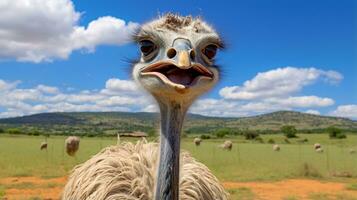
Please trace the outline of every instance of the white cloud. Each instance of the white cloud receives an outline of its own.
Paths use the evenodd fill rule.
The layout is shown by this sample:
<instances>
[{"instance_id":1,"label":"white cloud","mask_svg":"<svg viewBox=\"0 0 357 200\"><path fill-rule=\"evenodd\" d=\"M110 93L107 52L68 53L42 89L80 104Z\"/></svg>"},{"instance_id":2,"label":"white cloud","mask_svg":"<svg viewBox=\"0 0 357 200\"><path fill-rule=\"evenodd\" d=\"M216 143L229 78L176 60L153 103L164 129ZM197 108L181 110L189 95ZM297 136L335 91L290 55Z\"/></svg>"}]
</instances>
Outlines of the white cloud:
<instances>
[{"instance_id":1,"label":"white cloud","mask_svg":"<svg viewBox=\"0 0 357 200\"><path fill-rule=\"evenodd\" d=\"M220 90L220 94L223 98L227 99L242 100L251 100L265 98L277 98L286 97L294 93L298 92L305 86L309 85L313 83L320 78L324 80L332 83L336 83L340 81L343 77L340 73L333 71L325 71L314 68L304 68L287 67L283 68L279 68L265 72L258 73L253 79L244 82L243 86L237 86L225 87Z\"/></svg>"},{"instance_id":2,"label":"white cloud","mask_svg":"<svg viewBox=\"0 0 357 200\"><path fill-rule=\"evenodd\" d=\"M305 68L287 67L283 68L279 68L259 73L250 80L245 81L242 86L223 87L219 92L222 99L217 99L216 101L206 102L210 107L206 109L201 106L192 110L195 112L207 113L209 115L238 116L242 116L266 113L281 110L291 110L305 108L312 108L332 106L335 103L333 99L326 97L321 97L313 95L303 96L299 95L304 87L315 83L320 80L330 83L335 84L342 80L343 76L339 73L335 71L326 71L314 68Z\"/></svg>"},{"instance_id":3,"label":"white cloud","mask_svg":"<svg viewBox=\"0 0 357 200\"><path fill-rule=\"evenodd\" d=\"M21 81L9 82L5 82L5 81L0 79L0 92L3 91L4 91L15 88L20 82Z\"/></svg>"},{"instance_id":4,"label":"white cloud","mask_svg":"<svg viewBox=\"0 0 357 200\"><path fill-rule=\"evenodd\" d=\"M246 116L252 113L250 112L245 111L247 110L242 109L242 105L236 102L227 101L223 99L212 99L208 98L210 99L205 99L199 100L195 103L194 104L190 110L190 112L203 115L210 116L232 117L233 116Z\"/></svg>"},{"instance_id":5,"label":"white cloud","mask_svg":"<svg viewBox=\"0 0 357 200\"><path fill-rule=\"evenodd\" d=\"M44 85L38 85L37 88L38 90L44 93L52 94L56 94L59 93L59 89L56 87L52 87Z\"/></svg>"},{"instance_id":6,"label":"white cloud","mask_svg":"<svg viewBox=\"0 0 357 200\"><path fill-rule=\"evenodd\" d=\"M88 27L86 29L83 27L76 27L72 35L72 41L74 41L74 48L78 49L81 48L85 48L91 51L95 50L95 46L104 44L111 45L120 45L124 44L129 41L130 41L130 37L134 30L138 27L138 23L129 22L128 24L123 20L119 19L109 16L104 16L106 17L101 17L89 23Z\"/></svg>"},{"instance_id":7,"label":"white cloud","mask_svg":"<svg viewBox=\"0 0 357 200\"><path fill-rule=\"evenodd\" d=\"M289 107L301 108L302 107L322 107L329 106L334 104L334 100L329 98L323 98L315 96L298 96L298 97L278 98L272 98L264 100L264 101L273 103L278 104L282 106Z\"/></svg>"},{"instance_id":8,"label":"white cloud","mask_svg":"<svg viewBox=\"0 0 357 200\"><path fill-rule=\"evenodd\" d=\"M0 80L0 87L9 89L0 90L0 107L6 110L0 113L0 117L7 117L25 115L43 112L57 112L80 111L142 111L144 108L153 106L153 101L135 86L134 81L115 79L114 78L107 81L104 88L100 90L83 90L75 93L70 91L62 92L58 88L44 85L39 85L33 88L17 88L19 82L7 82L3 80Z\"/></svg>"},{"instance_id":9,"label":"white cloud","mask_svg":"<svg viewBox=\"0 0 357 200\"><path fill-rule=\"evenodd\" d=\"M79 49L86 49L89 51L94 51L95 47L99 45L121 45L128 42L129 36L139 25L132 22L127 23L123 20L109 16L101 17L89 23L86 28L77 24L82 14L75 10L72 0L23 0L19 1L7 0L2 0L0 4L0 59L16 59L20 61L40 62L45 61L50 61L54 59L66 59L70 55L72 51Z\"/></svg>"},{"instance_id":10,"label":"white cloud","mask_svg":"<svg viewBox=\"0 0 357 200\"><path fill-rule=\"evenodd\" d=\"M357 105L355 104L352 104L348 105L341 105L337 107L337 109L329 113L331 115L341 117L345 117L350 118L357 119Z\"/></svg>"}]
</instances>

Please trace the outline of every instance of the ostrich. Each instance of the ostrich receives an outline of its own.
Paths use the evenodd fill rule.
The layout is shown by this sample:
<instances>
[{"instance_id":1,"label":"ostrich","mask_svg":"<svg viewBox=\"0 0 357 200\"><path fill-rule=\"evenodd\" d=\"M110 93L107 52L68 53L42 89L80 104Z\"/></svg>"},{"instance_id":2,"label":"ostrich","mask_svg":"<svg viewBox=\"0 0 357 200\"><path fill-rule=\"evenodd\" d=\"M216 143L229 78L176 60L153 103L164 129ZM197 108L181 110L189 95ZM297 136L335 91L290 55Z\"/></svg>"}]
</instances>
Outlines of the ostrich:
<instances>
[{"instance_id":1,"label":"ostrich","mask_svg":"<svg viewBox=\"0 0 357 200\"><path fill-rule=\"evenodd\" d=\"M139 44L141 52L141 58L133 67L132 71L133 79L153 96L157 102L160 110L161 123L160 144L139 141L137 144L125 143L106 148L83 164L76 167L73 171L63 192L62 199L69 200L82 200L86 199L107 200L119 199L172 200L184 199L191 200L199 199L204 200L225 200L229 197L215 176L211 173L207 167L193 159L187 152L180 153L180 134L186 112L195 99L212 88L219 79L219 71L214 61L217 49L224 47L221 39L211 26L207 25L202 19L189 16L185 17L172 14L167 14L153 21L144 24L134 37L134 41Z\"/></svg>"}]
</instances>

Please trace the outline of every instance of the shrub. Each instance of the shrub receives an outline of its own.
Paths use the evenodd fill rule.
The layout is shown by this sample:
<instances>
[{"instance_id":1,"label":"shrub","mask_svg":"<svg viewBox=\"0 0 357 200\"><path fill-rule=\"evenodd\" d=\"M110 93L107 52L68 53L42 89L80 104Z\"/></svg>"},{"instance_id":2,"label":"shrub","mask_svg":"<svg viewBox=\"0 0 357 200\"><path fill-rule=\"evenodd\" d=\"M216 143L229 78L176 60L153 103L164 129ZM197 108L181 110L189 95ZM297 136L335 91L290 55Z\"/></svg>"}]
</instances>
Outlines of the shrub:
<instances>
[{"instance_id":1,"label":"shrub","mask_svg":"<svg viewBox=\"0 0 357 200\"><path fill-rule=\"evenodd\" d=\"M260 135L258 133L254 132L245 132L244 135L246 140L252 140L258 137Z\"/></svg>"},{"instance_id":2,"label":"shrub","mask_svg":"<svg viewBox=\"0 0 357 200\"><path fill-rule=\"evenodd\" d=\"M346 135L342 133L342 130L336 127L330 126L332 127L327 128L328 134L329 132L329 137L332 139L342 139L346 138Z\"/></svg>"},{"instance_id":3,"label":"shrub","mask_svg":"<svg viewBox=\"0 0 357 200\"><path fill-rule=\"evenodd\" d=\"M259 136L255 138L255 142L256 141L260 143L264 143L264 141L262 137Z\"/></svg>"},{"instance_id":4,"label":"shrub","mask_svg":"<svg viewBox=\"0 0 357 200\"><path fill-rule=\"evenodd\" d=\"M296 135L297 131L295 127L296 126L286 125L281 127L281 132L288 138L294 138L298 137Z\"/></svg>"},{"instance_id":5,"label":"shrub","mask_svg":"<svg viewBox=\"0 0 357 200\"><path fill-rule=\"evenodd\" d=\"M21 134L22 133L20 129L16 128L11 128L7 129L7 132L10 134Z\"/></svg>"},{"instance_id":6,"label":"shrub","mask_svg":"<svg viewBox=\"0 0 357 200\"><path fill-rule=\"evenodd\" d=\"M336 139L344 139L348 137L344 134L342 132L340 135L339 133L336 137Z\"/></svg>"},{"instance_id":7,"label":"shrub","mask_svg":"<svg viewBox=\"0 0 357 200\"><path fill-rule=\"evenodd\" d=\"M285 138L284 141L286 144L290 144L291 142L290 143L289 139Z\"/></svg>"},{"instance_id":8,"label":"shrub","mask_svg":"<svg viewBox=\"0 0 357 200\"><path fill-rule=\"evenodd\" d=\"M200 135L200 138L203 139L210 139L212 137L209 135L205 135L204 134Z\"/></svg>"},{"instance_id":9,"label":"shrub","mask_svg":"<svg viewBox=\"0 0 357 200\"><path fill-rule=\"evenodd\" d=\"M267 141L269 144L275 144L275 140L271 138Z\"/></svg>"},{"instance_id":10,"label":"shrub","mask_svg":"<svg viewBox=\"0 0 357 200\"><path fill-rule=\"evenodd\" d=\"M5 132L4 129L0 128L0 133L4 133Z\"/></svg>"},{"instance_id":11,"label":"shrub","mask_svg":"<svg viewBox=\"0 0 357 200\"><path fill-rule=\"evenodd\" d=\"M229 130L225 129L220 129L214 134L218 137L216 138L222 138L226 136L226 135L230 133Z\"/></svg>"},{"instance_id":12,"label":"shrub","mask_svg":"<svg viewBox=\"0 0 357 200\"><path fill-rule=\"evenodd\" d=\"M94 133L87 133L86 136L89 137L95 137L97 135Z\"/></svg>"}]
</instances>

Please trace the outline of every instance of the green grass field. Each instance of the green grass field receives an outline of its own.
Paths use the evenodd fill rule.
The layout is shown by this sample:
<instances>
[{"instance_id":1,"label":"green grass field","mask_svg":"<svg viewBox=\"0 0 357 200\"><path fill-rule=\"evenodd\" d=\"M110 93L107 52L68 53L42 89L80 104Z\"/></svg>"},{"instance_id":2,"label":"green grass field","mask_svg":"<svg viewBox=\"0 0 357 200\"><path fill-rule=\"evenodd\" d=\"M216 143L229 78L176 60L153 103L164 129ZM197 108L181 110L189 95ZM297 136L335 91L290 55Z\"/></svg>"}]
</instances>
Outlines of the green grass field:
<instances>
[{"instance_id":1,"label":"green grass field","mask_svg":"<svg viewBox=\"0 0 357 200\"><path fill-rule=\"evenodd\" d=\"M357 177L357 154L350 154L349 151L352 147L357 151L357 135L348 135L348 139L338 140L330 140L327 135L321 134L305 134L296 139L290 139L291 144L286 144L282 135L263 135L262 137L265 143L259 143L247 141L240 137L226 138L232 140L234 144L232 151L226 151L218 147L226 139L214 139L204 140L198 148L192 143L193 137L183 138L182 149L189 151L195 158L208 166L221 181L272 181L290 178L312 178L322 180L343 181L348 176ZM35 176L45 178L49 178L66 176L73 166L83 162L106 146L112 145L116 145L116 138L81 138L80 149L75 157L68 156L64 151L64 143L65 137L51 137L47 139L48 143L48 149L43 151L39 149L40 144L45 138L41 136L18 136L2 135L0 138L0 178L19 176ZM281 146L281 152L276 152L272 150L272 145L265 142L272 138ZM325 151L321 154L314 151L313 144L317 142L321 143ZM250 192L237 190L229 192L235 195L241 195L245 192L249 196ZM309 142L302 144L296 142L302 138L307 138ZM132 139L122 138L122 141L130 141L134 142L138 139Z\"/></svg>"},{"instance_id":2,"label":"green grass field","mask_svg":"<svg viewBox=\"0 0 357 200\"><path fill-rule=\"evenodd\" d=\"M182 148L190 152L198 160L205 164L222 180L237 181L270 180L298 177L306 175L319 178L331 178L331 174L347 173L357 177L357 154L350 154L349 149L353 148L357 150L357 135L349 135L347 139L341 140L330 140L327 135L317 134L310 134L308 135L300 135L299 138L306 138L310 141L305 144L297 144L296 139L290 140L292 144L284 144L284 137L280 135L264 135L263 138L266 141L271 138L281 145L281 152L274 152L272 149L272 144L263 144L250 142L238 137L234 138L230 138L234 143L232 151L225 151L219 148L219 144L223 143L224 139L214 139L204 140L200 146L196 147L193 143L191 138L184 138L182 144ZM64 149L64 137L52 137L48 138L48 147L47 151L39 151L39 145L45 139L40 136L0 136L0 177L17 176L30 176L51 177L64 176L76 164L83 162L104 147L116 144L116 138L81 138L80 149L76 157L71 157L65 154ZM325 149L324 153L316 153L312 147L315 142L321 143ZM311 174L307 174L306 170L310 170ZM129 140L122 137L122 141ZM136 139L128 139L135 142Z\"/></svg>"}]
</instances>

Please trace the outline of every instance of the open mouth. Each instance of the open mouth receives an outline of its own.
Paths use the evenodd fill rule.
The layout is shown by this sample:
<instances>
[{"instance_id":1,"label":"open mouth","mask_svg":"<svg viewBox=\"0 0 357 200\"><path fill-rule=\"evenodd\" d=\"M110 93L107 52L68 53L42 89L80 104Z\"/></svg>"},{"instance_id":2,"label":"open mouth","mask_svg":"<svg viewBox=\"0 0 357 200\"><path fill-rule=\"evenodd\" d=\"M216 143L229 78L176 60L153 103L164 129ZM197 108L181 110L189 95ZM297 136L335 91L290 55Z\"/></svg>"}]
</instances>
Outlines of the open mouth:
<instances>
[{"instance_id":1,"label":"open mouth","mask_svg":"<svg viewBox=\"0 0 357 200\"><path fill-rule=\"evenodd\" d=\"M184 88L194 85L198 80L203 78L212 79L213 77L213 73L209 70L203 66L199 64L195 64L191 66L191 67L187 69L183 69L176 66L175 64L171 63L164 63L160 62L162 63L155 63L149 66L140 73L143 75L153 75L158 77L164 82L173 85L177 87Z\"/></svg>"}]
</instances>

